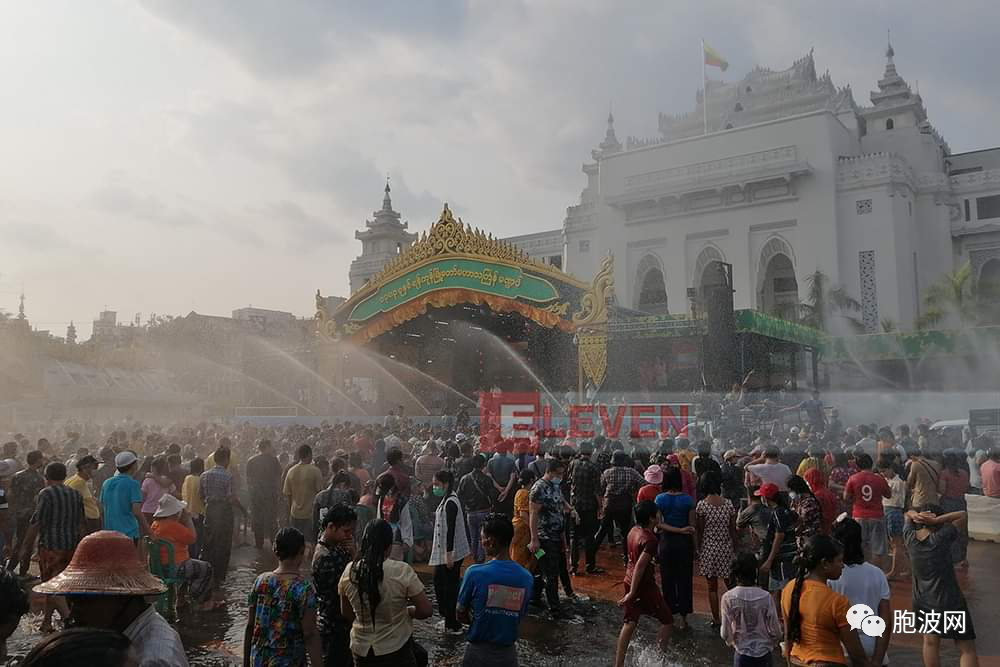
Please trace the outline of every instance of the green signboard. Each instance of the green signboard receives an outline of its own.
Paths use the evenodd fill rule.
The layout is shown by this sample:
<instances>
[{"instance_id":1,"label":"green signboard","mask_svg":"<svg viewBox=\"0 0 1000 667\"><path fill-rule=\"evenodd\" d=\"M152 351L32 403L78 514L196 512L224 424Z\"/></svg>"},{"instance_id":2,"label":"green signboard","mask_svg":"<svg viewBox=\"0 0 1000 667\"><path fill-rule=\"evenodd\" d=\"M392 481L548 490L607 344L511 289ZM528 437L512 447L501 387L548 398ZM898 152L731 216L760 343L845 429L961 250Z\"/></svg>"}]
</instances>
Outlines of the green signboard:
<instances>
[{"instance_id":1,"label":"green signboard","mask_svg":"<svg viewBox=\"0 0 1000 667\"><path fill-rule=\"evenodd\" d=\"M556 299L559 295L555 287L547 280L525 273L521 269L501 264L464 259L444 259L424 265L383 285L373 294L356 305L349 316L348 321L361 322L379 314L388 312L399 306L436 290L451 289L466 289L508 298L543 303Z\"/></svg>"}]
</instances>

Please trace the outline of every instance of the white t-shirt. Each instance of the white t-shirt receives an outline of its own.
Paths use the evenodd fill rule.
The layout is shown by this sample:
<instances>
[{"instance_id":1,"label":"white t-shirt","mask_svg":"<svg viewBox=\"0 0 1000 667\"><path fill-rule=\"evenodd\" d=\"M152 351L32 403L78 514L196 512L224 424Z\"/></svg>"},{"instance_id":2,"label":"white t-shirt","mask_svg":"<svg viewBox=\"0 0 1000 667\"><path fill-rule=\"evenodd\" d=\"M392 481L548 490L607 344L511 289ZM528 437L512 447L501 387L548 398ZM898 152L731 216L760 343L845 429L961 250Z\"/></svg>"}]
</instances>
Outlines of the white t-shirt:
<instances>
[{"instance_id":1,"label":"white t-shirt","mask_svg":"<svg viewBox=\"0 0 1000 667\"><path fill-rule=\"evenodd\" d=\"M877 462L877 458L876 454L877 448L877 442L872 438L867 436L856 443L855 447L860 449L872 458L873 462Z\"/></svg>"},{"instance_id":2,"label":"white t-shirt","mask_svg":"<svg viewBox=\"0 0 1000 667\"><path fill-rule=\"evenodd\" d=\"M793 474L789 467L782 463L760 463L760 464L747 465L746 469L761 480L764 483L771 483L777 485L780 491L787 491L787 481Z\"/></svg>"},{"instance_id":3,"label":"white t-shirt","mask_svg":"<svg viewBox=\"0 0 1000 667\"><path fill-rule=\"evenodd\" d=\"M887 577L881 569L874 565L866 562L861 564L845 566L839 580L827 580L828 586L833 590L847 597L851 606L858 604L865 604L877 614L880 601L891 599L891 593ZM856 631L867 656L870 657L874 654L877 638L869 637L860 631ZM883 661L883 666L889 662L887 653Z\"/></svg>"}]
</instances>

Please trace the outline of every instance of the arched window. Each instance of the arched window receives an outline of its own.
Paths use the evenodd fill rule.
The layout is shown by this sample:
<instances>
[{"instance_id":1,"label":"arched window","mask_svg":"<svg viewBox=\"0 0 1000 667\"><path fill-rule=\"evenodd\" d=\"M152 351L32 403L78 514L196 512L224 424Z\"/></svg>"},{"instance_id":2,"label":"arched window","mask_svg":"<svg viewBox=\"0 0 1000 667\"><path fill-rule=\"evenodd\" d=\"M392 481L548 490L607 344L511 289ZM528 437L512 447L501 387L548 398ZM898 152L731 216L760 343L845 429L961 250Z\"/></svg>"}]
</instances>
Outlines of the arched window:
<instances>
[{"instance_id":1,"label":"arched window","mask_svg":"<svg viewBox=\"0 0 1000 667\"><path fill-rule=\"evenodd\" d=\"M885 126L886 130L890 130L894 129L894 122L892 118L890 118L886 120Z\"/></svg>"},{"instance_id":2,"label":"arched window","mask_svg":"<svg viewBox=\"0 0 1000 667\"><path fill-rule=\"evenodd\" d=\"M667 298L663 276L662 272L658 269L650 269L644 276L640 292L639 301L639 305L640 309L652 312L654 310L666 310Z\"/></svg>"},{"instance_id":3,"label":"arched window","mask_svg":"<svg viewBox=\"0 0 1000 667\"><path fill-rule=\"evenodd\" d=\"M731 123L727 123L725 127L725 129L733 129L733 125Z\"/></svg>"},{"instance_id":4,"label":"arched window","mask_svg":"<svg viewBox=\"0 0 1000 667\"><path fill-rule=\"evenodd\" d=\"M735 105L734 110L736 112L741 112L743 111L743 107L741 103L737 102Z\"/></svg>"},{"instance_id":5,"label":"arched window","mask_svg":"<svg viewBox=\"0 0 1000 667\"><path fill-rule=\"evenodd\" d=\"M797 320L799 303L798 286L795 274L792 251L789 245L778 236L767 242L761 252L758 274L758 309L766 313L792 320Z\"/></svg>"},{"instance_id":6,"label":"arched window","mask_svg":"<svg viewBox=\"0 0 1000 667\"><path fill-rule=\"evenodd\" d=\"M636 300L636 307L640 310L655 314L664 314L668 313L667 297L664 278L660 262L654 255L646 255L640 262L636 273L637 277L638 296Z\"/></svg>"}]
</instances>

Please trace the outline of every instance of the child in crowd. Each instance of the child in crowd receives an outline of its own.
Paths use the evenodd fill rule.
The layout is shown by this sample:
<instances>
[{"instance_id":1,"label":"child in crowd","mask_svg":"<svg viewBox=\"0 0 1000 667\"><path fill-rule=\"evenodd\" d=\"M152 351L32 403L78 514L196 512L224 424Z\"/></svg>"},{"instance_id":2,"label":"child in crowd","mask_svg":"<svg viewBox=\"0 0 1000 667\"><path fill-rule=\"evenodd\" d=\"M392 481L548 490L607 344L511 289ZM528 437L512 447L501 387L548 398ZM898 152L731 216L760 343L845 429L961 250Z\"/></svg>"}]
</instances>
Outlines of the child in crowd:
<instances>
[{"instance_id":1,"label":"child in crowd","mask_svg":"<svg viewBox=\"0 0 1000 667\"><path fill-rule=\"evenodd\" d=\"M723 640L735 650L733 667L769 667L772 663L772 652L783 633L772 596L757 584L759 562L752 553L742 552L736 558L733 565L733 575L738 585L725 593L721 600L721 625L720 634Z\"/></svg>"},{"instance_id":2,"label":"child in crowd","mask_svg":"<svg viewBox=\"0 0 1000 667\"><path fill-rule=\"evenodd\" d=\"M891 563L887 576L890 580L903 578L908 576L907 554L903 544L903 535L904 517L907 488L906 481L899 476L896 471L894 457L883 453L879 460L879 471L888 483L891 494L889 498L882 498L887 532L891 547Z\"/></svg>"},{"instance_id":3,"label":"child in crowd","mask_svg":"<svg viewBox=\"0 0 1000 667\"><path fill-rule=\"evenodd\" d=\"M617 604L624 609L624 621L619 637L614 667L623 667L627 650L641 616L648 615L658 619L661 625L658 639L661 650L666 650L671 632L672 614L664 599L655 579L653 562L657 555L658 543L654 529L659 521L659 510L653 501L643 501L635 507L636 525L632 527L627 536L628 561L624 582L626 594Z\"/></svg>"}]
</instances>

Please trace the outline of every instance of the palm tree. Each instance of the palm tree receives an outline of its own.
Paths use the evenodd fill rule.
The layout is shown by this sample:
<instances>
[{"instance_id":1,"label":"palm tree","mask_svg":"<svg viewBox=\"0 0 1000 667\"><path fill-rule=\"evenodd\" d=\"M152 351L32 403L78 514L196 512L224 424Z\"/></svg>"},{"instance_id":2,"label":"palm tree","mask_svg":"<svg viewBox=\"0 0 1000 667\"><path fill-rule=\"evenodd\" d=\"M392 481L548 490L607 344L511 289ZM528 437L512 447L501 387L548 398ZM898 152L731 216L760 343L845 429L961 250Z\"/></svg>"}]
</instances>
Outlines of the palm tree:
<instances>
[{"instance_id":1,"label":"palm tree","mask_svg":"<svg viewBox=\"0 0 1000 667\"><path fill-rule=\"evenodd\" d=\"M861 310L861 304L849 294L843 286L829 287L827 276L819 269L806 277L808 289L805 303L801 304L802 315L800 323L828 332L834 316L842 318L854 332L864 332L864 324L850 313L855 313Z\"/></svg>"},{"instance_id":2,"label":"palm tree","mask_svg":"<svg viewBox=\"0 0 1000 667\"><path fill-rule=\"evenodd\" d=\"M954 271L943 275L940 281L927 288L924 294L925 309L917 321L917 329L929 328L937 325L950 316L956 316L963 327L978 322L977 302L974 284L972 278L972 270L970 262L966 262Z\"/></svg>"}]
</instances>

